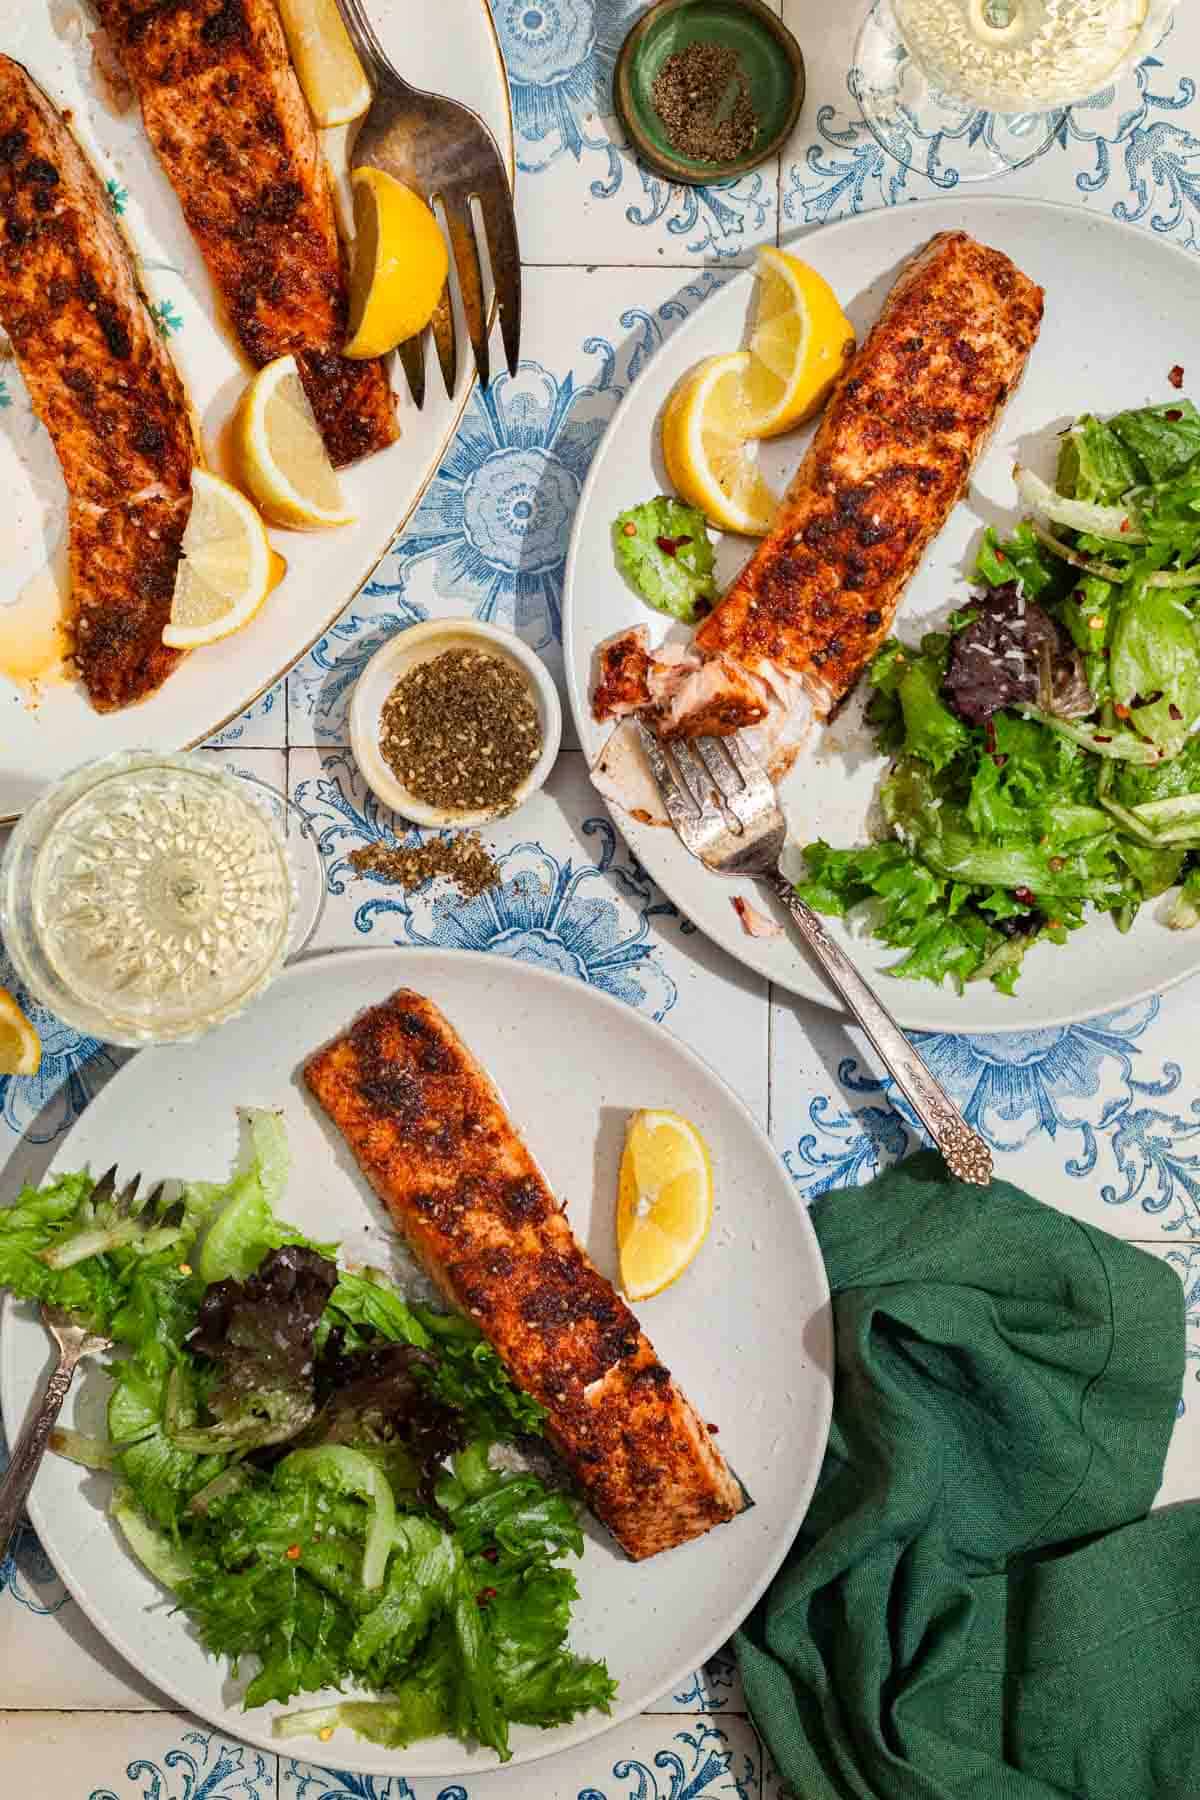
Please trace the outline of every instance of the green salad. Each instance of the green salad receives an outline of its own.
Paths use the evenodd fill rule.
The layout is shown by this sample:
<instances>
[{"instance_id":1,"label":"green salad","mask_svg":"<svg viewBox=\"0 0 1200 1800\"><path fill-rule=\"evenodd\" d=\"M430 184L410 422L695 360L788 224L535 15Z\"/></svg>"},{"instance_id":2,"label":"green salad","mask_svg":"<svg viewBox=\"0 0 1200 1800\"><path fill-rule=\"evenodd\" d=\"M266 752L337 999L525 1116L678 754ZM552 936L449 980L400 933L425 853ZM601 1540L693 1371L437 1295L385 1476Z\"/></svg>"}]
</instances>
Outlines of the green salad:
<instances>
[{"instance_id":1,"label":"green salad","mask_svg":"<svg viewBox=\"0 0 1200 1800\"><path fill-rule=\"evenodd\" d=\"M315 1244L276 1216L287 1183L288 1152L279 1116L249 1113L253 1160L229 1185L190 1183L169 1203L152 1199L130 1214L83 1173L65 1175L0 1213L0 1284L25 1297L66 1307L115 1341L105 1439L56 1432L52 1447L117 1479L111 1510L133 1553L172 1594L210 1653L231 1659L247 1709L328 1689L356 1691L339 1703L276 1716L280 1738L345 1726L394 1748L445 1731L490 1746L507 1760L511 1723L553 1727L594 1706L608 1712L615 1687L603 1663L574 1656L566 1643L576 1581L563 1559L584 1549L574 1500L533 1473L493 1467L491 1446L541 1439L543 1410L515 1387L472 1322L412 1303L379 1271L339 1268L332 1245Z\"/></svg>"},{"instance_id":2,"label":"green salad","mask_svg":"<svg viewBox=\"0 0 1200 1800\"><path fill-rule=\"evenodd\" d=\"M902 978L963 982L985 979L1012 993L1029 946L1044 939L1059 944L1083 924L1089 907L1106 912L1126 932L1143 904L1177 886L1169 923L1190 929L1200 918L1200 643L1200 412L1183 398L1109 418L1081 417L1062 437L1055 486L1019 468L1015 480L1029 516L1005 542L989 529L978 554L975 598L915 647L890 639L871 664L869 719L882 749L895 758L880 795L890 837L865 847L837 850L821 840L805 847L806 874L797 891L819 911L839 915L866 904L871 934L902 953L889 972Z\"/></svg>"}]
</instances>

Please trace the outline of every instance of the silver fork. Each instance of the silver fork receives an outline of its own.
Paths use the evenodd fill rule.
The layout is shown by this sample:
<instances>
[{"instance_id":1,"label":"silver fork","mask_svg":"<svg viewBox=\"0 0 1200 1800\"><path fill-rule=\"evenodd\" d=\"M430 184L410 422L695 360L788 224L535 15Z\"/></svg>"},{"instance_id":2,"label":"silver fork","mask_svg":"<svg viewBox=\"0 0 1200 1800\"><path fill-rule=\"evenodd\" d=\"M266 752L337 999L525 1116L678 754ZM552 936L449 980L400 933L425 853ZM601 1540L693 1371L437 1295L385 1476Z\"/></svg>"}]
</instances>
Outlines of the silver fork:
<instances>
[{"instance_id":1,"label":"silver fork","mask_svg":"<svg viewBox=\"0 0 1200 1800\"><path fill-rule=\"evenodd\" d=\"M959 1179L981 1186L989 1185L993 1172L992 1156L986 1142L967 1123L877 995L828 932L818 914L797 896L778 866L786 835L786 821L770 779L734 736L663 744L640 717L637 721L641 741L674 828L689 851L716 873L754 877L764 883L783 903L803 939L858 1020L951 1171Z\"/></svg>"},{"instance_id":2,"label":"silver fork","mask_svg":"<svg viewBox=\"0 0 1200 1800\"><path fill-rule=\"evenodd\" d=\"M39 1407L26 1422L12 1450L7 1468L0 1480L0 1560L5 1554L22 1518L26 1501L46 1450L49 1438L81 1361L112 1348L112 1340L91 1330L64 1310L43 1304L40 1310L43 1322L58 1347L58 1362L47 1383ZM91 1197L95 1205L114 1200L114 1214L133 1211L141 1176L135 1176L118 1195L116 1191L116 1164L94 1186ZM153 1206L163 1192L160 1186L145 1204Z\"/></svg>"},{"instance_id":3,"label":"silver fork","mask_svg":"<svg viewBox=\"0 0 1200 1800\"><path fill-rule=\"evenodd\" d=\"M510 373L515 376L519 360L521 272L512 195L501 155L490 130L472 110L446 97L410 86L398 74L378 39L362 0L337 0L344 23L374 89L374 99L361 124L351 158L351 168L366 165L382 168L418 193L431 206L439 198L444 209L452 262L455 268L480 386L489 382L488 316L470 200L477 199L482 214L503 343ZM454 394L457 365L456 329L448 282L431 323L447 395ZM416 335L398 347L415 405L422 406L425 387L423 335Z\"/></svg>"}]
</instances>

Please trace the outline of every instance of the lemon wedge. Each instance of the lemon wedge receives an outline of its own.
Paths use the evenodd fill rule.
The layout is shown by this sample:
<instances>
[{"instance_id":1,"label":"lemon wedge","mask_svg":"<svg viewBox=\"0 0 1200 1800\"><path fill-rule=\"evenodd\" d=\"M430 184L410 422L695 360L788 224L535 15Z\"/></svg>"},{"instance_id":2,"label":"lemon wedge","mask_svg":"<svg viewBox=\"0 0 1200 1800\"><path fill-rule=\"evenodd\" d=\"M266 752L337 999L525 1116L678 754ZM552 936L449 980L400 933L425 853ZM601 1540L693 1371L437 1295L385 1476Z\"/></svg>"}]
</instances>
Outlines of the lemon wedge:
<instances>
[{"instance_id":1,"label":"lemon wedge","mask_svg":"<svg viewBox=\"0 0 1200 1800\"><path fill-rule=\"evenodd\" d=\"M748 350L711 357L686 376L668 401L661 428L663 454L669 478L682 497L699 508L716 527L750 536L763 536L770 528L778 501L746 449L755 420L748 403L746 382L751 360Z\"/></svg>"},{"instance_id":2,"label":"lemon wedge","mask_svg":"<svg viewBox=\"0 0 1200 1800\"><path fill-rule=\"evenodd\" d=\"M292 62L317 125L324 128L347 124L367 111L373 92L343 23L336 0L279 0L279 9Z\"/></svg>"},{"instance_id":3,"label":"lemon wedge","mask_svg":"<svg viewBox=\"0 0 1200 1800\"><path fill-rule=\"evenodd\" d=\"M295 528L318 529L352 523L353 515L346 508L336 473L330 461L292 354L275 359L256 374L244 393L235 418L234 441L241 476L263 514L274 523Z\"/></svg>"},{"instance_id":4,"label":"lemon wedge","mask_svg":"<svg viewBox=\"0 0 1200 1800\"><path fill-rule=\"evenodd\" d=\"M30 1076L37 1073L41 1063L42 1047L38 1033L8 990L0 988L0 1076Z\"/></svg>"},{"instance_id":5,"label":"lemon wedge","mask_svg":"<svg viewBox=\"0 0 1200 1800\"><path fill-rule=\"evenodd\" d=\"M712 1218L713 1187L710 1155L702 1136L688 1120L669 1110L638 1110L630 1120L619 1173L617 1231L622 1288L631 1300L640 1300L662 1291L688 1267L708 1234Z\"/></svg>"},{"instance_id":6,"label":"lemon wedge","mask_svg":"<svg viewBox=\"0 0 1200 1800\"><path fill-rule=\"evenodd\" d=\"M354 360L381 356L428 325L447 279L448 255L443 234L431 209L417 194L383 170L366 165L355 168L352 175L355 229L350 286L349 337L343 353Z\"/></svg>"},{"instance_id":7,"label":"lemon wedge","mask_svg":"<svg viewBox=\"0 0 1200 1800\"><path fill-rule=\"evenodd\" d=\"M261 515L240 490L204 469L192 469L192 506L183 540L169 622L163 630L163 643L172 648L189 650L218 641L244 626L259 609L276 579L271 550Z\"/></svg>"},{"instance_id":8,"label":"lemon wedge","mask_svg":"<svg viewBox=\"0 0 1200 1800\"><path fill-rule=\"evenodd\" d=\"M756 438L779 435L793 428L820 410L855 347L855 333L829 285L808 263L769 245L758 250L757 310L749 347L750 361L745 375L746 398L751 420L749 434Z\"/></svg>"}]
</instances>

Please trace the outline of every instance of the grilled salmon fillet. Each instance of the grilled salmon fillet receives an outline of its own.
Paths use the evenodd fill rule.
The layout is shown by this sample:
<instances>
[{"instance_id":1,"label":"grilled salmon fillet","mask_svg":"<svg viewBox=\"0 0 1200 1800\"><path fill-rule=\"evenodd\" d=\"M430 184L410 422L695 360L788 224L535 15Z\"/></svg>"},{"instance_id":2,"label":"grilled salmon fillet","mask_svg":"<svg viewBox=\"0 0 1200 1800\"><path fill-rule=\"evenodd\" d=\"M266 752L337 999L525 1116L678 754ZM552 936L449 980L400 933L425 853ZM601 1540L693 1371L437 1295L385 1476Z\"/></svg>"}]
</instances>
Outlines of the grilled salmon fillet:
<instances>
[{"instance_id":1,"label":"grilled salmon fillet","mask_svg":"<svg viewBox=\"0 0 1200 1800\"><path fill-rule=\"evenodd\" d=\"M332 461L340 467L390 444L397 436L394 399L382 360L349 361L339 354L346 335L348 292L330 185L315 126L294 72L274 0L98 0L99 12L139 100L145 128L178 199L249 360L257 367L292 352Z\"/></svg>"},{"instance_id":2,"label":"grilled salmon fillet","mask_svg":"<svg viewBox=\"0 0 1200 1800\"><path fill-rule=\"evenodd\" d=\"M1044 292L1004 255L961 232L940 233L903 269L871 333L841 376L813 442L786 494L773 528L720 604L696 632L695 644L707 656L723 655L750 671L799 676L818 713L826 713L846 694L890 630L899 602L925 551L967 490L969 478L1038 339ZM714 729L707 713L696 729Z\"/></svg>"},{"instance_id":3,"label":"grilled salmon fillet","mask_svg":"<svg viewBox=\"0 0 1200 1800\"><path fill-rule=\"evenodd\" d=\"M76 663L93 706L106 711L139 700L156 689L180 659L160 641L171 604L180 545L191 507L190 470L199 457L187 399L139 289L131 260L99 180L53 105L20 64L0 54L0 312L36 412L51 435L69 494L70 625Z\"/></svg>"},{"instance_id":4,"label":"grilled salmon fillet","mask_svg":"<svg viewBox=\"0 0 1200 1800\"><path fill-rule=\"evenodd\" d=\"M430 999L401 989L357 1019L346 1034L313 1056L304 1068L307 1085L350 1147L401 1234L450 1302L475 1319L515 1382L548 1410L547 1431L592 1507L630 1557L640 1560L693 1538L742 1511L746 1499L707 1430L663 1366L632 1313L585 1254L487 1075Z\"/></svg>"}]
</instances>

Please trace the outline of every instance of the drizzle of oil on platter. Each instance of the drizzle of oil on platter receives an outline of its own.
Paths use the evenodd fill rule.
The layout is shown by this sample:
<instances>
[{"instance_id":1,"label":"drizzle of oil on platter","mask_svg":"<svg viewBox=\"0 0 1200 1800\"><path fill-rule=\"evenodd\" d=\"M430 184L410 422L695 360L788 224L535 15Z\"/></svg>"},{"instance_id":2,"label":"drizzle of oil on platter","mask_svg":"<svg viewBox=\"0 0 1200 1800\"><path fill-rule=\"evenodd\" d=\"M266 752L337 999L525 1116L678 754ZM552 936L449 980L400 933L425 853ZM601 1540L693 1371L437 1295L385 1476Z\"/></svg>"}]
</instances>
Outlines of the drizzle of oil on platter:
<instances>
[{"instance_id":1,"label":"drizzle of oil on platter","mask_svg":"<svg viewBox=\"0 0 1200 1800\"><path fill-rule=\"evenodd\" d=\"M67 555L65 543L25 581L11 601L0 603L0 678L16 685L27 706L35 709L45 689L72 679L69 636L64 621L64 604L68 584Z\"/></svg>"}]
</instances>

